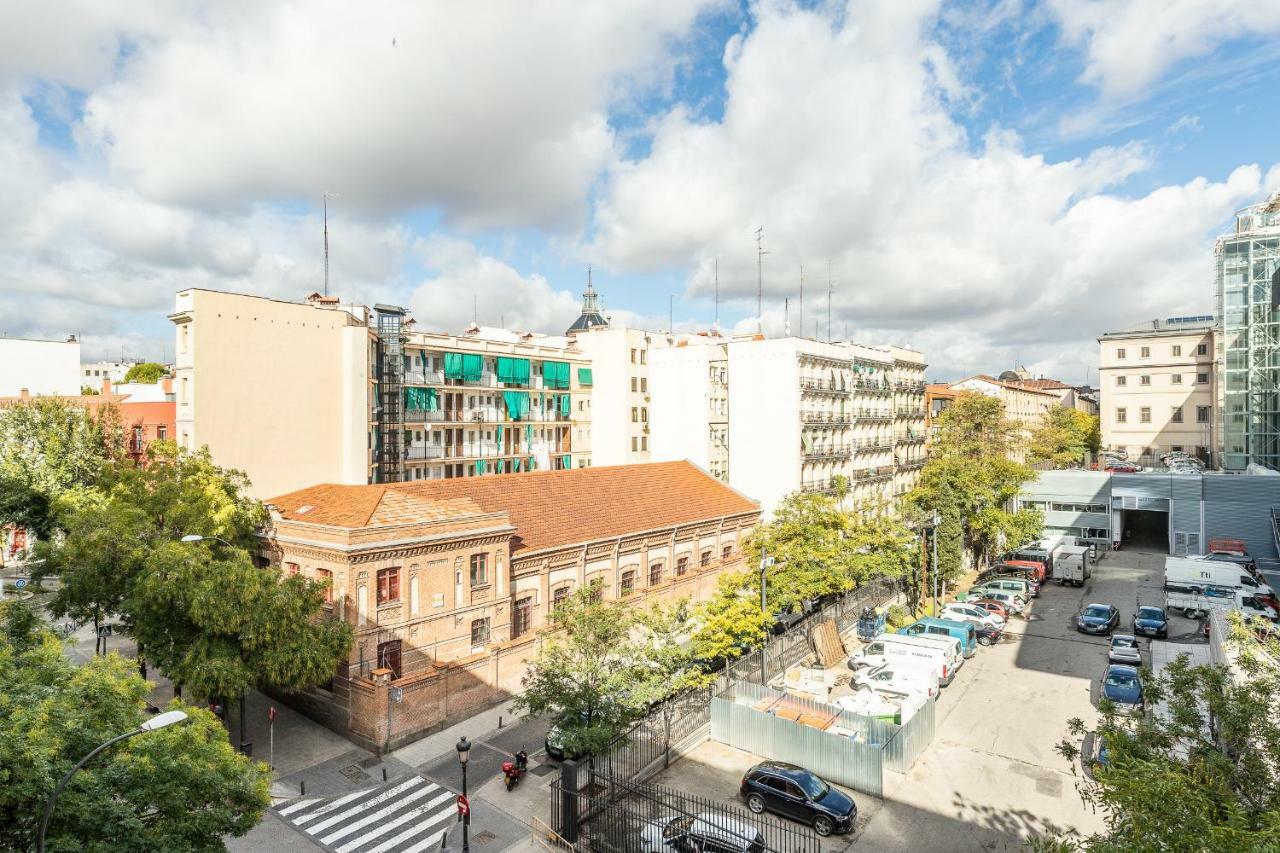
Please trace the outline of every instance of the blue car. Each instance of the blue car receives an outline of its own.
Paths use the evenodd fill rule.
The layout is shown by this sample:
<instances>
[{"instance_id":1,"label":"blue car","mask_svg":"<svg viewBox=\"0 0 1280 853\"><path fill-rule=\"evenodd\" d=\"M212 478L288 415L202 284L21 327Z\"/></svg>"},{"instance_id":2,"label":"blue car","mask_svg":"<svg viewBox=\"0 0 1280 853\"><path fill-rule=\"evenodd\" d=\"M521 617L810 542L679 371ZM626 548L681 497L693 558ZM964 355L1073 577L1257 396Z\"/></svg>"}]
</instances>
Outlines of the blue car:
<instances>
[{"instance_id":1,"label":"blue car","mask_svg":"<svg viewBox=\"0 0 1280 853\"><path fill-rule=\"evenodd\" d=\"M1162 608L1153 606L1140 606L1133 619L1133 634L1140 636L1146 636L1164 639L1168 637L1168 620L1165 612Z\"/></svg>"},{"instance_id":2,"label":"blue car","mask_svg":"<svg viewBox=\"0 0 1280 853\"><path fill-rule=\"evenodd\" d=\"M1126 665L1113 664L1108 666L1102 682L1102 696L1123 709L1140 712L1143 708L1143 688L1137 668Z\"/></svg>"},{"instance_id":3,"label":"blue car","mask_svg":"<svg viewBox=\"0 0 1280 853\"><path fill-rule=\"evenodd\" d=\"M1085 606L1076 618L1076 629L1080 632L1099 635L1109 635L1113 629L1117 627L1119 622L1119 612L1116 607L1106 604L1091 603Z\"/></svg>"}]
</instances>

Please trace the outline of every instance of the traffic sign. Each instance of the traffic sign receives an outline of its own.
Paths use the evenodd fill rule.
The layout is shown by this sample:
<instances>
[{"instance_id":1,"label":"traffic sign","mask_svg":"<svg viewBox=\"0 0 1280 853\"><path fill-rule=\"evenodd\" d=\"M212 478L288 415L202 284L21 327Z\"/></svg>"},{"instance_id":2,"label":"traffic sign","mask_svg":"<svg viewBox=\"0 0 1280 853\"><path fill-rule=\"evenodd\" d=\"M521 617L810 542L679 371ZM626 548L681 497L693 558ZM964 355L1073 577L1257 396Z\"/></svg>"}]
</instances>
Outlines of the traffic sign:
<instances>
[{"instance_id":1,"label":"traffic sign","mask_svg":"<svg viewBox=\"0 0 1280 853\"><path fill-rule=\"evenodd\" d=\"M24 578L19 578L14 581L14 585L16 589L23 589L27 584L27 580Z\"/></svg>"},{"instance_id":2,"label":"traffic sign","mask_svg":"<svg viewBox=\"0 0 1280 853\"><path fill-rule=\"evenodd\" d=\"M466 796L460 794L457 799L457 804L458 814L461 816L467 816L469 813L469 802Z\"/></svg>"}]
</instances>

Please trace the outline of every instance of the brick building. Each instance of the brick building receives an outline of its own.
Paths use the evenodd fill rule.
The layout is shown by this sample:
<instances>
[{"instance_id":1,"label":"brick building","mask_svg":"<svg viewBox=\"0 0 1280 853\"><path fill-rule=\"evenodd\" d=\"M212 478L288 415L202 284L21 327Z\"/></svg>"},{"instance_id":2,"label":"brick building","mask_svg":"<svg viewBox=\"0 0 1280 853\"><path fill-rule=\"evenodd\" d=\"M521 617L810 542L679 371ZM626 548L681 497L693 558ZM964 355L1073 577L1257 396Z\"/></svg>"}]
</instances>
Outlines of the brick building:
<instances>
[{"instance_id":1,"label":"brick building","mask_svg":"<svg viewBox=\"0 0 1280 853\"><path fill-rule=\"evenodd\" d=\"M393 748L510 696L518 689L528 660L537 652L553 605L577 587L599 581L606 599L640 602L708 597L720 572L741 566L741 537L759 521L759 505L685 461L369 485L317 485L270 500L273 521L263 540L272 562L285 571L331 582L332 610L356 628L356 643L331 683L287 700L352 740L374 749Z\"/></svg>"}]
</instances>

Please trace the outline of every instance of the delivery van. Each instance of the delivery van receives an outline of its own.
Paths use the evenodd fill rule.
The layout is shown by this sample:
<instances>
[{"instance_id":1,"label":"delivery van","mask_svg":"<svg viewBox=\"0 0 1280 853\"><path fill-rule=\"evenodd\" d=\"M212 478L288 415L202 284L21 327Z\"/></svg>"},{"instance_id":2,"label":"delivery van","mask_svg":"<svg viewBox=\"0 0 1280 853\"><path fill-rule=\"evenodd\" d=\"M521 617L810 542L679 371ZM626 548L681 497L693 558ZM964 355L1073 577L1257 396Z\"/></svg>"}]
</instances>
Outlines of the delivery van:
<instances>
[{"instance_id":1,"label":"delivery van","mask_svg":"<svg viewBox=\"0 0 1280 853\"><path fill-rule=\"evenodd\" d=\"M885 633L877 636L869 643L849 658L848 667L854 670L897 662L910 662L931 668L937 675L939 684L945 686L949 684L964 661L963 651L958 639L948 636L906 636Z\"/></svg>"}]
</instances>

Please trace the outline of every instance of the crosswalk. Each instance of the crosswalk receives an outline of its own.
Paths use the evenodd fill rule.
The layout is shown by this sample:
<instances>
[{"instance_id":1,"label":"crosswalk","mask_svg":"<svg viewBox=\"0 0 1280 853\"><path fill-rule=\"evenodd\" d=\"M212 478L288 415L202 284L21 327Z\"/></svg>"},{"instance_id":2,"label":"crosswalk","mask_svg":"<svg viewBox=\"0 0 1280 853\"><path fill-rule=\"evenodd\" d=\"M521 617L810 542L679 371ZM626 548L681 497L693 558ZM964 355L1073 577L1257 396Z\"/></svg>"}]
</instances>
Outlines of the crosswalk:
<instances>
[{"instance_id":1,"label":"crosswalk","mask_svg":"<svg viewBox=\"0 0 1280 853\"><path fill-rule=\"evenodd\" d=\"M273 808L281 818L322 846L336 853L416 853L439 849L442 835L457 820L456 794L418 775L335 798L306 798L281 803Z\"/></svg>"}]
</instances>

